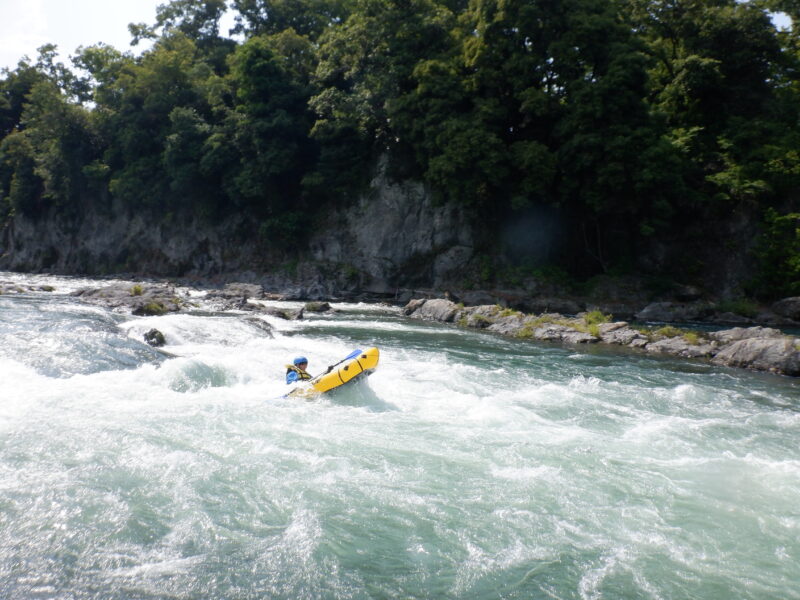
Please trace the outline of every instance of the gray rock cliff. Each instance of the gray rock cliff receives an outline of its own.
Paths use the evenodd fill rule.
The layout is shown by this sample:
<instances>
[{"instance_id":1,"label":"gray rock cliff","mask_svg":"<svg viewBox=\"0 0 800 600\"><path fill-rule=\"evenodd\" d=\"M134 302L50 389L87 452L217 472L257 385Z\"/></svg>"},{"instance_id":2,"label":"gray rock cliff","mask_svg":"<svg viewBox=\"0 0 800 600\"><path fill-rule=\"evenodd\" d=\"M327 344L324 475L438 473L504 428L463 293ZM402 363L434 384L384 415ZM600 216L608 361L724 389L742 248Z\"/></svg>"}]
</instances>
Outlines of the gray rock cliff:
<instances>
[{"instance_id":1,"label":"gray rock cliff","mask_svg":"<svg viewBox=\"0 0 800 600\"><path fill-rule=\"evenodd\" d=\"M409 281L438 286L452 282L473 257L473 232L467 216L451 205L436 205L427 190L420 183L397 183L389 180L381 166L368 189L345 210L319 215L322 225L309 241L310 253L295 247L300 260L294 262L291 274L278 268L291 257L271 247L269 240L259 239L257 225L236 214L213 222L178 212L157 221L143 213L132 213L119 206L89 206L78 220L52 213L35 220L19 215L10 220L0 232L0 270L70 274L144 273L151 276L229 277L239 281L251 281L285 291L295 285L295 297L328 299L349 284L368 292L388 294Z\"/></svg>"},{"instance_id":2,"label":"gray rock cliff","mask_svg":"<svg viewBox=\"0 0 800 600\"><path fill-rule=\"evenodd\" d=\"M401 284L416 278L440 288L457 279L458 272L466 266L473 257L473 232L467 216L451 204L437 206L423 184L406 182L400 183L389 180L382 166L366 191L353 206L340 213L330 215L326 224L310 243L312 254L316 260L346 264L366 274L365 288L369 291L383 293L392 291Z\"/></svg>"}]
</instances>

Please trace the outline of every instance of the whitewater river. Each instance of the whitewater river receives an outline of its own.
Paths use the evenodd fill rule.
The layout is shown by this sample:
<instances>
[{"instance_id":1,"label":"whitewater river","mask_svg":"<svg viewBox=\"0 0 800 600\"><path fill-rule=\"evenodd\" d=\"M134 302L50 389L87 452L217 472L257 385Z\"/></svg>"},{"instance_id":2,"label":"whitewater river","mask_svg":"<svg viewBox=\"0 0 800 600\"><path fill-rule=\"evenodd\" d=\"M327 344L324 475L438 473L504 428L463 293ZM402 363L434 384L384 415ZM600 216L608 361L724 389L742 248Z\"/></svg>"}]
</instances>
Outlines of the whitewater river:
<instances>
[{"instance_id":1,"label":"whitewater river","mask_svg":"<svg viewBox=\"0 0 800 600\"><path fill-rule=\"evenodd\" d=\"M65 292L93 282L6 274L2 278L32 284L50 283L57 291L0 296L0 598L5 600L347 598L766 599L800 599L800 385L797 380L677 360L513 341L484 333L408 320L396 307L336 304L338 312L294 322L259 316L274 328L273 338L238 313L201 312L160 317L135 317L80 303ZM313 374L357 348L380 347L382 363L366 383L314 401L285 399L284 364L297 354L308 356ZM164 333L169 344L161 352L143 344L142 334L154 326Z\"/></svg>"}]
</instances>

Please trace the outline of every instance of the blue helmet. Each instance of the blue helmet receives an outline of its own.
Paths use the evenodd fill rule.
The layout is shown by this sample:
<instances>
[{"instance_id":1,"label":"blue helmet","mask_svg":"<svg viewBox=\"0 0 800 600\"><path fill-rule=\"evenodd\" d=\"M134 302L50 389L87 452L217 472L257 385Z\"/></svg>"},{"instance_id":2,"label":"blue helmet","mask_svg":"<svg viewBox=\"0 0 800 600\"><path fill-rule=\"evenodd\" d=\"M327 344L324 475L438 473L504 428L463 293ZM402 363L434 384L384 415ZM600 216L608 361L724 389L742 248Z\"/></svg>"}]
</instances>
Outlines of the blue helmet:
<instances>
[{"instance_id":1,"label":"blue helmet","mask_svg":"<svg viewBox=\"0 0 800 600\"><path fill-rule=\"evenodd\" d=\"M300 364L307 363L309 363L308 362L307 358L303 357L298 357L293 360L293 364L296 366Z\"/></svg>"}]
</instances>

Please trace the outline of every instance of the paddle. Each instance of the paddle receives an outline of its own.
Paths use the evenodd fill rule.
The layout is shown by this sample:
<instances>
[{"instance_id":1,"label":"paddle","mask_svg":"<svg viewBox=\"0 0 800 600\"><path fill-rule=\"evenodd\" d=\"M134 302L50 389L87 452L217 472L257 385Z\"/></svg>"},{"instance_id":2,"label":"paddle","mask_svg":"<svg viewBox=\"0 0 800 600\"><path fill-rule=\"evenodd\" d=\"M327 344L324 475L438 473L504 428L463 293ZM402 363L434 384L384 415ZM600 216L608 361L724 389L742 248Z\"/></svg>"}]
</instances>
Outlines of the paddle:
<instances>
[{"instance_id":1,"label":"paddle","mask_svg":"<svg viewBox=\"0 0 800 600\"><path fill-rule=\"evenodd\" d=\"M314 380L318 379L321 376L331 372L335 367L342 363L346 361L354 358L361 354L362 350L360 349L356 349L343 359L336 363L328 367L325 372L315 377Z\"/></svg>"}]
</instances>

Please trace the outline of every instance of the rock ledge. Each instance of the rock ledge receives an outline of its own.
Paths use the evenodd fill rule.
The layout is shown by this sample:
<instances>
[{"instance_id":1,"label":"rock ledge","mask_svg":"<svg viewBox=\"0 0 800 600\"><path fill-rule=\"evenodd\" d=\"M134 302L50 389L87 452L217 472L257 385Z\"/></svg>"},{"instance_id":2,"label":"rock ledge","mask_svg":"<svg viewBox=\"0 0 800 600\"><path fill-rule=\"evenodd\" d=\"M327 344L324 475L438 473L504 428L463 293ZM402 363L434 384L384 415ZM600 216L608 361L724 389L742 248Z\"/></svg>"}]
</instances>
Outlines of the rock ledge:
<instances>
[{"instance_id":1,"label":"rock ledge","mask_svg":"<svg viewBox=\"0 0 800 600\"><path fill-rule=\"evenodd\" d=\"M714 364L765 371L791 376L800 376L800 339L785 335L778 330L764 327L734 328L707 334L668 327L652 330L643 330L632 327L625 321L603 322L602 315L583 313L571 318L557 313L533 315L502 308L498 305L464 306L445 299L422 299L410 300L403 310L404 314L416 319L455 323L459 326L485 330L512 337L570 344L585 344L594 343L623 346L656 354L663 354L686 358L708 359Z\"/></svg>"}]
</instances>

